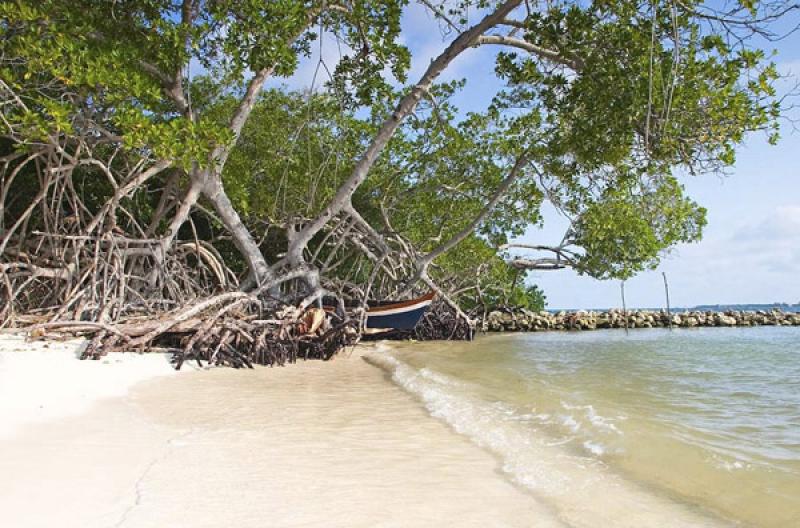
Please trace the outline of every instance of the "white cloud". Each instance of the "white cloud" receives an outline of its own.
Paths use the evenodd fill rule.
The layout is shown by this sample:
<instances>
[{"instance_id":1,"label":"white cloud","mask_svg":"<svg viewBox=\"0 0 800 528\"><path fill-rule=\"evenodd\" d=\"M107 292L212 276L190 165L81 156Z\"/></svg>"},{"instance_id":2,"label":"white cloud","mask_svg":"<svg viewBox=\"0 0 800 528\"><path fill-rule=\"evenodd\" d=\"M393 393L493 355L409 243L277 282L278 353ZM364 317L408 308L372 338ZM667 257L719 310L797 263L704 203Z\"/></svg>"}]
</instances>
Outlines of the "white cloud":
<instances>
[{"instance_id":1,"label":"white cloud","mask_svg":"<svg viewBox=\"0 0 800 528\"><path fill-rule=\"evenodd\" d=\"M732 238L737 241L752 242L775 241L792 242L796 242L800 241L800 205L784 205L776 207L774 211L755 225L747 226L739 230Z\"/></svg>"},{"instance_id":2,"label":"white cloud","mask_svg":"<svg viewBox=\"0 0 800 528\"><path fill-rule=\"evenodd\" d=\"M800 205L786 205L777 207L765 218L755 224L743 227L730 237L730 243L738 249L733 254L745 255L752 263L757 270L765 270L772 273L797 273L800 269Z\"/></svg>"}]
</instances>

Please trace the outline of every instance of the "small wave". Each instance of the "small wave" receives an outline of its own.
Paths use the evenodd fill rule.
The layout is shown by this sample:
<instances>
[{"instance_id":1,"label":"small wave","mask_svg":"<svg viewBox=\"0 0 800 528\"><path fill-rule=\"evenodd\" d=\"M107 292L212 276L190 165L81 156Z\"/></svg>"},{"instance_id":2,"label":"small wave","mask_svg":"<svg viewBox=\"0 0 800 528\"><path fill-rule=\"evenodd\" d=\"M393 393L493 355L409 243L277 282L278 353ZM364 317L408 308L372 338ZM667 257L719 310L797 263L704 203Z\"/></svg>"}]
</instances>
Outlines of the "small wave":
<instances>
[{"instance_id":1,"label":"small wave","mask_svg":"<svg viewBox=\"0 0 800 528\"><path fill-rule=\"evenodd\" d=\"M595 427L616 433L617 434L622 434L622 432L612 423L611 419L601 416L595 413L594 409L591 409L588 415L588 419Z\"/></svg>"},{"instance_id":2,"label":"small wave","mask_svg":"<svg viewBox=\"0 0 800 528\"><path fill-rule=\"evenodd\" d=\"M478 445L500 455L503 460L502 469L515 481L531 489L551 493L564 493L570 489L570 479L545 463L543 458L526 455L524 447L531 447L530 430L515 428L516 415L509 414L510 407L502 402L489 403L471 396L449 381L448 377L427 369L417 370L388 354L371 354L364 357L368 362L389 372L398 385L420 398L431 415L445 421L457 432L469 437Z\"/></svg>"},{"instance_id":3,"label":"small wave","mask_svg":"<svg viewBox=\"0 0 800 528\"><path fill-rule=\"evenodd\" d=\"M555 446L559 446L568 444L574 440L575 440L575 436L569 436L559 440L548 442L544 444L549 447Z\"/></svg>"},{"instance_id":4,"label":"small wave","mask_svg":"<svg viewBox=\"0 0 800 528\"><path fill-rule=\"evenodd\" d=\"M531 490L536 496L552 505L569 525L584 527L597 526L598 522L619 527L659 526L661 521L668 518L675 521L671 526L717 526L704 517L698 516L669 500L650 493L610 472L600 457L614 450L594 438L586 438L584 431L556 440L546 435L539 436L531 425L556 425L580 428L581 424L576 416L599 428L609 425L609 420L597 414L591 406L563 406L569 413L541 413L534 409L524 413L504 402L490 402L482 399L473 392L471 383L459 381L428 368L416 369L388 353L366 354L363 359L388 372L394 382L420 400L431 415L447 423L457 432L468 437L477 445L492 452L500 458L502 471L513 481ZM581 453L565 446L575 441ZM631 511L637 511L637 517L629 516Z\"/></svg>"},{"instance_id":5,"label":"small wave","mask_svg":"<svg viewBox=\"0 0 800 528\"><path fill-rule=\"evenodd\" d=\"M464 385L464 383L458 381L450 377L427 368L423 368L419 370L419 374L425 378L437 383L447 386L451 386L455 387Z\"/></svg>"},{"instance_id":6,"label":"small wave","mask_svg":"<svg viewBox=\"0 0 800 528\"><path fill-rule=\"evenodd\" d=\"M570 415L565 415L561 417L561 424L569 428L573 433L577 433L581 427L580 423L578 423L576 419Z\"/></svg>"},{"instance_id":7,"label":"small wave","mask_svg":"<svg viewBox=\"0 0 800 528\"><path fill-rule=\"evenodd\" d=\"M573 405L561 400L561 404L564 409L570 411L583 411L584 416L587 421L596 428L606 432L612 432L620 435L624 433L613 423L616 420L623 420L627 418L623 416L619 416L613 419L598 414L592 405Z\"/></svg>"},{"instance_id":8,"label":"small wave","mask_svg":"<svg viewBox=\"0 0 800 528\"><path fill-rule=\"evenodd\" d=\"M728 472L732 472L752 469L752 464L736 459L732 459L714 454L711 458L713 465Z\"/></svg>"},{"instance_id":9,"label":"small wave","mask_svg":"<svg viewBox=\"0 0 800 528\"><path fill-rule=\"evenodd\" d=\"M582 446L588 451L594 455L599 456L605 454L606 450L601 444L595 442L589 441L585 441Z\"/></svg>"}]
</instances>

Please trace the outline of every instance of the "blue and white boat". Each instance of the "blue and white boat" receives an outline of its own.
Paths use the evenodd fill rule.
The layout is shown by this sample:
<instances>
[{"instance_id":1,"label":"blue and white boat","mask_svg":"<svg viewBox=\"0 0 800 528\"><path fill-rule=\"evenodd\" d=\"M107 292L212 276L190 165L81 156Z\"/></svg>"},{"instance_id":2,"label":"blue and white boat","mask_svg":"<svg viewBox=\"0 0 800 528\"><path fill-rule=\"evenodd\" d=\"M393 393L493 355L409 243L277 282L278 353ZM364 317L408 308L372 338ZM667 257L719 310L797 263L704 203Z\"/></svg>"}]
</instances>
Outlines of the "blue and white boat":
<instances>
[{"instance_id":1,"label":"blue and white boat","mask_svg":"<svg viewBox=\"0 0 800 528\"><path fill-rule=\"evenodd\" d=\"M433 291L424 296L406 301L389 303L382 303L369 306L366 313L366 328L370 329L403 330L408 330L413 329L422 317L432 302L435 295Z\"/></svg>"}]
</instances>

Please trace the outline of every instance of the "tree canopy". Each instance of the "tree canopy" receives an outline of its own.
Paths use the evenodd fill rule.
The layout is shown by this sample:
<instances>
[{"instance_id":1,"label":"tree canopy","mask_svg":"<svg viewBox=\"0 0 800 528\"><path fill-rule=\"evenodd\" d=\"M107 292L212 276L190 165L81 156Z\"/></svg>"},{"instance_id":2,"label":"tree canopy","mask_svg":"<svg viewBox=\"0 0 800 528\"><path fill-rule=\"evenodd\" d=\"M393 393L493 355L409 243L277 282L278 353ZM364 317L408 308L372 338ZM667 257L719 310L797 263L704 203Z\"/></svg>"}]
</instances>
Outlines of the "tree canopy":
<instances>
[{"instance_id":1,"label":"tree canopy","mask_svg":"<svg viewBox=\"0 0 800 528\"><path fill-rule=\"evenodd\" d=\"M795 5L779 2L633 1L550 2L494 1L127 0L105 1L10 0L0 3L0 92L2 96L2 186L0 190L0 262L6 297L25 309L63 305L102 322L124 316L131 301L154 308L219 291L253 291L266 302L298 298L306 306L325 294L357 299L403 295L415 290L433 288L457 310L515 302L541 308L539 291L525 291L524 272L568 266L598 279L623 279L657 265L662 254L677 244L701 239L706 211L683 192L682 176L725 172L747 134L761 131L777 142L781 106L773 57L761 49L795 13ZM456 108L454 96L480 83L480 79L443 83L438 78L458 56L482 46L497 50L491 74L504 86L485 109ZM425 9L442 27L442 46L419 78L408 78L411 54L403 35L403 14L410 9ZM325 35L337 40L343 52L336 66L317 64L324 80L306 92L264 88L267 79L291 76ZM551 204L572 221L559 246L527 246L550 255L520 256L512 242L527 226L540 224L543 203Z\"/></svg>"}]
</instances>

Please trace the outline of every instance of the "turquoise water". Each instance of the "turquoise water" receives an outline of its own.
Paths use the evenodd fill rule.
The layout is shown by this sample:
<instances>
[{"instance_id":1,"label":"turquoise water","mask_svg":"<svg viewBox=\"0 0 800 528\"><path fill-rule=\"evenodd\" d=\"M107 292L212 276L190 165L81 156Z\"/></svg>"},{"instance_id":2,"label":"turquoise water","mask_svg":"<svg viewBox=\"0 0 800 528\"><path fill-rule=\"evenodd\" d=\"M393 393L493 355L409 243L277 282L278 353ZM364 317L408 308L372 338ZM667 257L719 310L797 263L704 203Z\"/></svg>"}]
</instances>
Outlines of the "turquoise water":
<instances>
[{"instance_id":1,"label":"turquoise water","mask_svg":"<svg viewBox=\"0 0 800 528\"><path fill-rule=\"evenodd\" d=\"M708 523L774 527L800 527L800 327L763 327L755 328L718 328L622 331L514 334L484 337L472 343L432 343L405 345L391 352L393 379L419 397L432 413L499 456L509 477L525 486L578 525L593 515L593 509L609 508L609 495L614 497L621 513L648 503L652 519L670 515L670 508ZM612 515L605 520L622 526Z\"/></svg>"}]
</instances>

